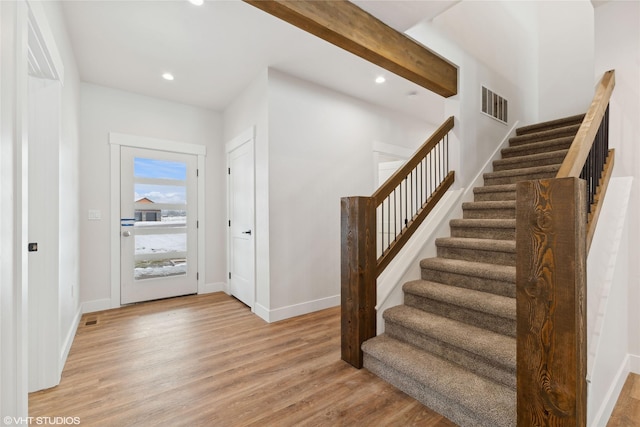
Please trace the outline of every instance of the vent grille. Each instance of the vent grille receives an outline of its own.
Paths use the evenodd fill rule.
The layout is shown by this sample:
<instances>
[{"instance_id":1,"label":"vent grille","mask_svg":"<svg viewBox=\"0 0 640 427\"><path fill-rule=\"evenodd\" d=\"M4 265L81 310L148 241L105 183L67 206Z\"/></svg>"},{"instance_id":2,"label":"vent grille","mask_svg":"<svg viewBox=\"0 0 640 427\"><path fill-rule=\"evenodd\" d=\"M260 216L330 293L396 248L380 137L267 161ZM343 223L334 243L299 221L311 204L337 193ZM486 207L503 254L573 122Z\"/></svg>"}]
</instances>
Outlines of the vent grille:
<instances>
[{"instance_id":1,"label":"vent grille","mask_svg":"<svg viewBox=\"0 0 640 427\"><path fill-rule=\"evenodd\" d=\"M491 117L505 124L508 124L508 101L501 96L483 86L482 89L482 102L481 111Z\"/></svg>"}]
</instances>

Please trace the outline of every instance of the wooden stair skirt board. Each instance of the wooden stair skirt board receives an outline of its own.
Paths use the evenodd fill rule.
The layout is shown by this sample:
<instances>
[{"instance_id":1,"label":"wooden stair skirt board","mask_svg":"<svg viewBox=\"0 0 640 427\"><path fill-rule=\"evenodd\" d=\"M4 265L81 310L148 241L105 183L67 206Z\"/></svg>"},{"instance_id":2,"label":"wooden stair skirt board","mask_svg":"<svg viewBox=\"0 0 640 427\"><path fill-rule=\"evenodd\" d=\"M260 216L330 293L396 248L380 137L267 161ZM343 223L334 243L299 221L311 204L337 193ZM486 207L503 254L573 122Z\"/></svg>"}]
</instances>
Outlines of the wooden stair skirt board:
<instances>
[{"instance_id":1,"label":"wooden stair skirt board","mask_svg":"<svg viewBox=\"0 0 640 427\"><path fill-rule=\"evenodd\" d=\"M536 179L554 178L585 115L579 115L519 128L502 151L502 159L494 161L494 171L484 175L485 185L474 190L474 201L463 204L463 218L450 221L451 237L436 239L437 257L421 260L422 279L404 284L404 304L384 311L385 333L363 343L364 367L452 421L462 426L510 427L516 425L516 346L515 195L517 182Z\"/></svg>"}]
</instances>

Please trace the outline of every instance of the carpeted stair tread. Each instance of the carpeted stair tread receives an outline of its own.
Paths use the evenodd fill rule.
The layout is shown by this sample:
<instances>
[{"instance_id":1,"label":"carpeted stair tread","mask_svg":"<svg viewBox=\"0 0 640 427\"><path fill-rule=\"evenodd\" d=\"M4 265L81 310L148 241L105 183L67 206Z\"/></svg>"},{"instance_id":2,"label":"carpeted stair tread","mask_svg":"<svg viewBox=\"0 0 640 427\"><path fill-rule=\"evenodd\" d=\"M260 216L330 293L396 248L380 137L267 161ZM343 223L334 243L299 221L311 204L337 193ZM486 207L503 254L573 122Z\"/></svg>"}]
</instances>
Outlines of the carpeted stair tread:
<instances>
[{"instance_id":1,"label":"carpeted stair tread","mask_svg":"<svg viewBox=\"0 0 640 427\"><path fill-rule=\"evenodd\" d=\"M365 354L364 367L442 415L461 426L477 426L510 427L516 425L516 395L513 390L469 371L454 363L450 362L403 342L394 339L383 334L364 343L362 347Z\"/></svg>"},{"instance_id":2,"label":"carpeted stair tread","mask_svg":"<svg viewBox=\"0 0 640 427\"><path fill-rule=\"evenodd\" d=\"M544 141L557 138L571 136L575 136L581 124L576 124L574 125L565 126L526 134L509 138L509 145L513 147L540 141Z\"/></svg>"},{"instance_id":3,"label":"carpeted stair tread","mask_svg":"<svg viewBox=\"0 0 640 427\"><path fill-rule=\"evenodd\" d=\"M507 240L455 237L448 237L444 238L437 238L435 242L436 244L438 256L451 259L458 259L504 265L515 265L515 240Z\"/></svg>"},{"instance_id":4,"label":"carpeted stair tread","mask_svg":"<svg viewBox=\"0 0 640 427\"><path fill-rule=\"evenodd\" d=\"M454 260L436 257L423 259L419 262L422 269L431 269L445 272L454 273L494 280L502 281L515 284L516 276L515 267L509 266L500 266L484 263L461 260Z\"/></svg>"},{"instance_id":5,"label":"carpeted stair tread","mask_svg":"<svg viewBox=\"0 0 640 427\"><path fill-rule=\"evenodd\" d=\"M385 310L384 315L385 322L391 322L399 324L420 334L429 336L452 346L459 348L488 360L501 367L515 371L516 365L516 342L514 338L510 337L430 313L411 307L401 305Z\"/></svg>"},{"instance_id":6,"label":"carpeted stair tread","mask_svg":"<svg viewBox=\"0 0 640 427\"><path fill-rule=\"evenodd\" d=\"M516 135L522 135L537 132L541 130L552 128L561 127L569 125L581 124L585 116L585 114L576 115L567 117L554 120L542 122L534 124L521 127L516 130Z\"/></svg>"},{"instance_id":7,"label":"carpeted stair tread","mask_svg":"<svg viewBox=\"0 0 640 427\"><path fill-rule=\"evenodd\" d=\"M556 138L543 141L529 143L524 145L512 146L504 148L501 151L502 158L508 158L527 155L560 150L568 150L573 141L574 136Z\"/></svg>"},{"instance_id":8,"label":"carpeted stair tread","mask_svg":"<svg viewBox=\"0 0 640 427\"><path fill-rule=\"evenodd\" d=\"M485 239L467 238L445 237L436 239L436 246L444 246L462 248L470 248L484 250L490 250L502 252L515 253L515 241Z\"/></svg>"},{"instance_id":9,"label":"carpeted stair tread","mask_svg":"<svg viewBox=\"0 0 640 427\"><path fill-rule=\"evenodd\" d=\"M514 219L454 219L450 221L450 225L456 227L483 228L511 228L515 229L516 224Z\"/></svg>"},{"instance_id":10,"label":"carpeted stair tread","mask_svg":"<svg viewBox=\"0 0 640 427\"><path fill-rule=\"evenodd\" d=\"M450 221L451 237L477 238L501 240L515 240L515 219L455 219Z\"/></svg>"},{"instance_id":11,"label":"carpeted stair tread","mask_svg":"<svg viewBox=\"0 0 640 427\"><path fill-rule=\"evenodd\" d=\"M550 178L555 177L560 167L560 164L555 164L551 165L531 167L491 172L483 174L484 181L486 185L513 184L520 181Z\"/></svg>"},{"instance_id":12,"label":"carpeted stair tread","mask_svg":"<svg viewBox=\"0 0 640 427\"><path fill-rule=\"evenodd\" d=\"M478 291L422 280L409 281L403 285L403 291L408 294L430 299L437 301L506 319L516 320L516 302L514 298Z\"/></svg>"},{"instance_id":13,"label":"carpeted stair tread","mask_svg":"<svg viewBox=\"0 0 640 427\"><path fill-rule=\"evenodd\" d=\"M487 185L480 187L476 187L473 189L474 195L474 201L501 201L516 200L516 183L510 184Z\"/></svg>"},{"instance_id":14,"label":"carpeted stair tread","mask_svg":"<svg viewBox=\"0 0 640 427\"><path fill-rule=\"evenodd\" d=\"M566 156L568 150L558 150L554 151L527 155L497 160L493 162L493 168L494 172L522 168L526 168L536 166L544 166L548 165L561 164Z\"/></svg>"},{"instance_id":15,"label":"carpeted stair tread","mask_svg":"<svg viewBox=\"0 0 640 427\"><path fill-rule=\"evenodd\" d=\"M463 214L463 218L468 219L490 218L499 219L497 218L510 219L515 218L515 214L516 204L515 200L507 200L505 201L488 201L468 202L462 203Z\"/></svg>"},{"instance_id":16,"label":"carpeted stair tread","mask_svg":"<svg viewBox=\"0 0 640 427\"><path fill-rule=\"evenodd\" d=\"M515 297L515 268L510 266L438 257L423 259L420 263L421 269L421 278L424 280L446 284L463 288L495 294L513 298Z\"/></svg>"}]
</instances>

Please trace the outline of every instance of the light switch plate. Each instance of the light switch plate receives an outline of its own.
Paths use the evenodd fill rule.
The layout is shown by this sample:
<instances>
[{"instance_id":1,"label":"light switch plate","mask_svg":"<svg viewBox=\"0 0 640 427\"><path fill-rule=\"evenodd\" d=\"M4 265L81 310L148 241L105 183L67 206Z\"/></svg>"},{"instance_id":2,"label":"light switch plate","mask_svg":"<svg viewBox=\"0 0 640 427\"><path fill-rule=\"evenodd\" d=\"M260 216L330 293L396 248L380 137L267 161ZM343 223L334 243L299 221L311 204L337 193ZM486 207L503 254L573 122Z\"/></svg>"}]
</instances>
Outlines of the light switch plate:
<instances>
[{"instance_id":1,"label":"light switch plate","mask_svg":"<svg viewBox=\"0 0 640 427\"><path fill-rule=\"evenodd\" d=\"M91 220L101 220L101 211L99 210L88 210L88 219Z\"/></svg>"}]
</instances>

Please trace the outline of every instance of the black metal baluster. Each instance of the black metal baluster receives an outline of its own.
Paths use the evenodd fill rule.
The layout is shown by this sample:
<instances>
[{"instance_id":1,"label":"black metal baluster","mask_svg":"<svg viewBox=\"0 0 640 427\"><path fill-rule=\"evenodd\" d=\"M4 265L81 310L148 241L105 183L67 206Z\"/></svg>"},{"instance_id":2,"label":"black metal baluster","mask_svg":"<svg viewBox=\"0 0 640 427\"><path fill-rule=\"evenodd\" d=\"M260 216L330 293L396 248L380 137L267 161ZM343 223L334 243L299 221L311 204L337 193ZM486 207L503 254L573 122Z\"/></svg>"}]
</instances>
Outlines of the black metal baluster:
<instances>
[{"instance_id":1,"label":"black metal baluster","mask_svg":"<svg viewBox=\"0 0 640 427\"><path fill-rule=\"evenodd\" d=\"M448 153L449 147L449 143L448 138L449 140L449 136L448 132L445 136L444 140L446 155L445 153L446 163L446 169L447 175L449 172L449 157Z\"/></svg>"},{"instance_id":2,"label":"black metal baluster","mask_svg":"<svg viewBox=\"0 0 640 427\"><path fill-rule=\"evenodd\" d=\"M380 232L381 232L380 256L384 253L384 248L385 248L384 244L385 228L384 215L384 211L385 203L388 203L388 197L380 204L381 219L380 224L381 222L381 228Z\"/></svg>"},{"instance_id":3,"label":"black metal baluster","mask_svg":"<svg viewBox=\"0 0 640 427\"><path fill-rule=\"evenodd\" d=\"M413 169L410 173L410 177L409 179L411 190L410 208L410 214L407 216L413 216L414 208L414 197L413 178Z\"/></svg>"},{"instance_id":4,"label":"black metal baluster","mask_svg":"<svg viewBox=\"0 0 640 427\"><path fill-rule=\"evenodd\" d=\"M397 234L396 219L396 203L397 205L396 198L396 189L393 190L394 198L394 217L393 221L394 225L394 241ZM390 215L390 209L389 211L389 217ZM390 235L389 237L389 242L390 240ZM391 220L390 217L389 220ZM389 244L390 246L390 241Z\"/></svg>"},{"instance_id":5,"label":"black metal baluster","mask_svg":"<svg viewBox=\"0 0 640 427\"><path fill-rule=\"evenodd\" d=\"M404 211L403 216L404 220L404 224L401 232L404 232L404 228L405 228L408 221L407 220L407 203L408 199L407 192L407 178L406 176L404 180L405 188L405 196Z\"/></svg>"}]
</instances>

